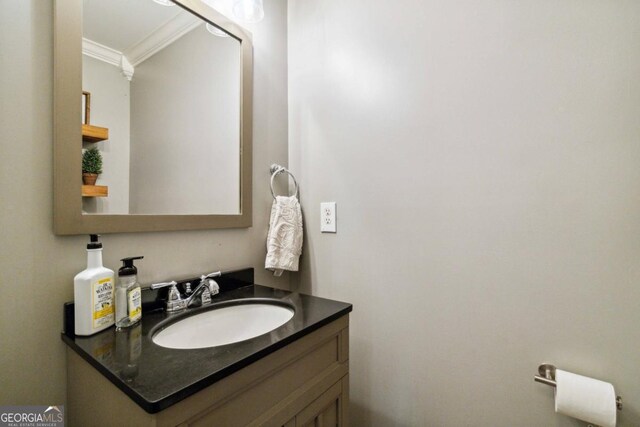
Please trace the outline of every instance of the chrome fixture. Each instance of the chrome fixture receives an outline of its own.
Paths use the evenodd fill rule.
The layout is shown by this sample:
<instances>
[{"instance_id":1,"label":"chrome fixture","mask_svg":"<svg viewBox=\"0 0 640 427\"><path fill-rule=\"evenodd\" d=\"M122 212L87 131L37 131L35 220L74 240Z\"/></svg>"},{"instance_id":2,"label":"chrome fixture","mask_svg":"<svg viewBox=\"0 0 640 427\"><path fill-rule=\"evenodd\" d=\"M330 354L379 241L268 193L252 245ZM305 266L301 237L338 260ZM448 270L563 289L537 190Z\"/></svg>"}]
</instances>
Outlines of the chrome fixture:
<instances>
[{"instance_id":1,"label":"chrome fixture","mask_svg":"<svg viewBox=\"0 0 640 427\"><path fill-rule=\"evenodd\" d=\"M191 292L191 282L184 284L186 297L182 297L177 287L178 283L175 281L152 284L150 288L156 290L166 287L170 287L166 303L166 312L176 312L191 307L197 307L211 303L211 297L219 292L219 285L211 278L221 276L221 271L217 271L200 277L200 281L197 287Z\"/></svg>"},{"instance_id":2,"label":"chrome fixture","mask_svg":"<svg viewBox=\"0 0 640 427\"><path fill-rule=\"evenodd\" d=\"M271 192L275 201L276 195L273 187L274 179L277 175L281 173L285 173L289 175L292 179L295 186L295 190L293 195L297 197L299 188L296 180L293 174L289 170L282 166L278 164L272 164L270 167L271 178L270 183Z\"/></svg>"},{"instance_id":3,"label":"chrome fixture","mask_svg":"<svg viewBox=\"0 0 640 427\"><path fill-rule=\"evenodd\" d=\"M186 307L197 307L211 302L212 291L210 286L213 285L209 282L214 282L216 289L214 294L218 292L219 288L216 282L211 278L221 276L221 271L217 271L200 277L200 283L186 299Z\"/></svg>"},{"instance_id":4,"label":"chrome fixture","mask_svg":"<svg viewBox=\"0 0 640 427\"><path fill-rule=\"evenodd\" d=\"M556 388L557 384L555 378L556 368L553 364L545 363L540 365L539 366L538 371L539 375L534 376L534 381ZM623 407L622 400L621 396L616 396L616 406L619 411L621 411Z\"/></svg>"},{"instance_id":5,"label":"chrome fixture","mask_svg":"<svg viewBox=\"0 0 640 427\"><path fill-rule=\"evenodd\" d=\"M168 295L166 302L166 311L171 312L181 310L187 306L183 306L183 301L181 297L180 293L177 288L177 281L172 281L170 282L165 282L152 284L150 287L151 289L155 290L166 287L170 287Z\"/></svg>"}]
</instances>

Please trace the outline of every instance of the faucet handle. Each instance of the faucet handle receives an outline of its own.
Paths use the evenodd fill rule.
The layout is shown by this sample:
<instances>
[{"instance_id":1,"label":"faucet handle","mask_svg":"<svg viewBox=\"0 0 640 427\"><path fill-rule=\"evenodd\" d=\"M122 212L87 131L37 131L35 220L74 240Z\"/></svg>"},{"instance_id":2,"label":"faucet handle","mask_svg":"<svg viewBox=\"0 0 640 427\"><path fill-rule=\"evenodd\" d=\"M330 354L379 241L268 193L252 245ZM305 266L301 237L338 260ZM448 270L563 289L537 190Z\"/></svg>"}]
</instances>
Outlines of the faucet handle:
<instances>
[{"instance_id":1,"label":"faucet handle","mask_svg":"<svg viewBox=\"0 0 640 427\"><path fill-rule=\"evenodd\" d=\"M209 278L218 277L222 275L222 273L221 271L218 271L203 275L200 277L201 281L203 281Z\"/></svg>"},{"instance_id":2,"label":"faucet handle","mask_svg":"<svg viewBox=\"0 0 640 427\"><path fill-rule=\"evenodd\" d=\"M186 307L186 300L182 300L180 293L177 288L177 281L172 281L170 282L166 282L153 284L149 287L152 289L158 289L166 287L170 287L168 295L166 302L166 311L171 312L180 310Z\"/></svg>"},{"instance_id":3,"label":"faucet handle","mask_svg":"<svg viewBox=\"0 0 640 427\"><path fill-rule=\"evenodd\" d=\"M152 284L151 283L150 288L154 290L170 286L176 286L178 282L174 281L170 281L172 282L165 282Z\"/></svg>"},{"instance_id":4,"label":"faucet handle","mask_svg":"<svg viewBox=\"0 0 640 427\"><path fill-rule=\"evenodd\" d=\"M149 287L154 290L170 286L167 301L169 302L182 300L180 294L177 288L177 281L172 281L170 282L166 282L153 284Z\"/></svg>"}]
</instances>

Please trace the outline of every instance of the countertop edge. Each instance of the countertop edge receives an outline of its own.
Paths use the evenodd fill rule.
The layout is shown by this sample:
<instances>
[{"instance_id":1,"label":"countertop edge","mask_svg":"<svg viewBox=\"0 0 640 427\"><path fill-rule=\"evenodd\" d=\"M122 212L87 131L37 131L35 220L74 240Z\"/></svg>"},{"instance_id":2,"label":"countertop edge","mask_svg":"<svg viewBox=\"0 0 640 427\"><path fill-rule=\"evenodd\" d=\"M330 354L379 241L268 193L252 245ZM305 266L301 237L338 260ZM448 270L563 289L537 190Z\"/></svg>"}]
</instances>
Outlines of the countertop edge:
<instances>
[{"instance_id":1,"label":"countertop edge","mask_svg":"<svg viewBox=\"0 0 640 427\"><path fill-rule=\"evenodd\" d=\"M121 379L117 377L94 358L77 345L74 340L62 331L61 335L62 340L82 358L95 368L120 390L128 396L149 414L155 414L181 401L206 388L259 360L275 352L330 323L350 313L353 309L353 305L349 303L346 307L325 318L250 355L180 390L171 395L156 401L149 401L129 387Z\"/></svg>"},{"instance_id":2,"label":"countertop edge","mask_svg":"<svg viewBox=\"0 0 640 427\"><path fill-rule=\"evenodd\" d=\"M87 353L81 348L77 346L74 340L62 332L61 335L62 340L83 359L86 361L109 380L116 387L127 395L143 409L148 413L154 413L159 412L158 410L154 411L154 403L149 402L140 395L136 393L116 376L101 364L93 357Z\"/></svg>"}]
</instances>

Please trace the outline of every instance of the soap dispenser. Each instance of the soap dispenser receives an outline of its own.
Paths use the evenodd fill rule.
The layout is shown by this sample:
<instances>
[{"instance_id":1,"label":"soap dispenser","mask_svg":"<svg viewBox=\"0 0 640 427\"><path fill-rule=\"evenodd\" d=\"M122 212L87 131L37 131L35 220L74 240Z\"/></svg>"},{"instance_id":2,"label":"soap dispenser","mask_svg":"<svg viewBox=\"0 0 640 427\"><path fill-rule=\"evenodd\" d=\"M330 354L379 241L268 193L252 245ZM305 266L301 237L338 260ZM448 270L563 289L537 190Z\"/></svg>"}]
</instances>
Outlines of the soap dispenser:
<instances>
[{"instance_id":1,"label":"soap dispenser","mask_svg":"<svg viewBox=\"0 0 640 427\"><path fill-rule=\"evenodd\" d=\"M134 265L134 260L143 259L143 256L131 257L120 259L124 263L118 272L118 282L116 290L116 329L126 328L134 325L140 321L142 315L141 302L141 289L137 279L137 269Z\"/></svg>"},{"instance_id":2,"label":"soap dispenser","mask_svg":"<svg viewBox=\"0 0 640 427\"><path fill-rule=\"evenodd\" d=\"M82 336L92 335L109 327L114 324L114 272L102 265L102 244L99 240L100 235L92 234L87 245L87 268L74 277L74 302L75 334Z\"/></svg>"}]
</instances>

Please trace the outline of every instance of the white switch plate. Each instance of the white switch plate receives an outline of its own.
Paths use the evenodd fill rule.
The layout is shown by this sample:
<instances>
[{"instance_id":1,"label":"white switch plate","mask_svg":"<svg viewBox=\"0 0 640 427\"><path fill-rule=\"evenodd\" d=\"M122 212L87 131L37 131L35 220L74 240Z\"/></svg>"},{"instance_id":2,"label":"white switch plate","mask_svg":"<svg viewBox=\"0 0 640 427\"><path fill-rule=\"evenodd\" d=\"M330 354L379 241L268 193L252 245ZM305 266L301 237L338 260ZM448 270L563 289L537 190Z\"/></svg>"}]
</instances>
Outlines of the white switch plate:
<instances>
[{"instance_id":1,"label":"white switch plate","mask_svg":"<svg viewBox=\"0 0 640 427\"><path fill-rule=\"evenodd\" d=\"M321 233L336 233L336 202L321 202Z\"/></svg>"}]
</instances>

